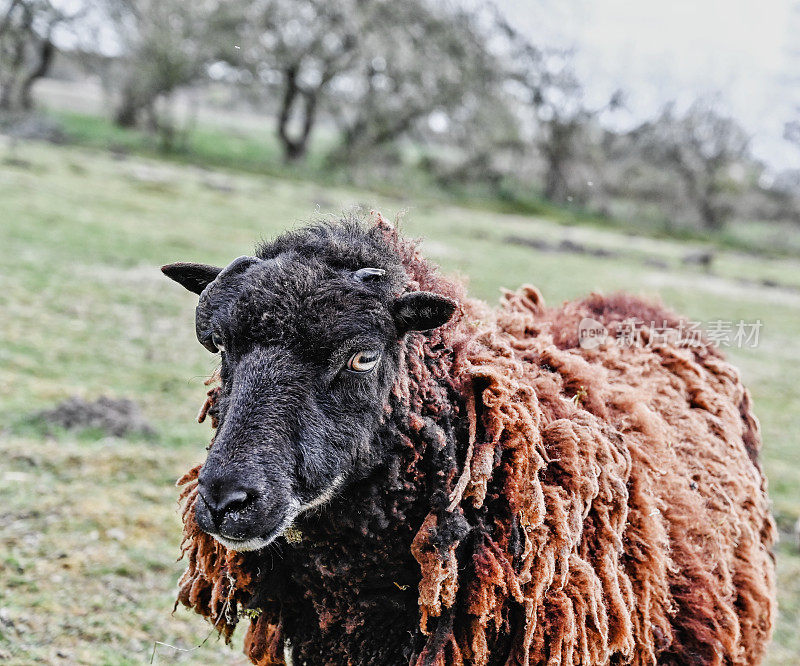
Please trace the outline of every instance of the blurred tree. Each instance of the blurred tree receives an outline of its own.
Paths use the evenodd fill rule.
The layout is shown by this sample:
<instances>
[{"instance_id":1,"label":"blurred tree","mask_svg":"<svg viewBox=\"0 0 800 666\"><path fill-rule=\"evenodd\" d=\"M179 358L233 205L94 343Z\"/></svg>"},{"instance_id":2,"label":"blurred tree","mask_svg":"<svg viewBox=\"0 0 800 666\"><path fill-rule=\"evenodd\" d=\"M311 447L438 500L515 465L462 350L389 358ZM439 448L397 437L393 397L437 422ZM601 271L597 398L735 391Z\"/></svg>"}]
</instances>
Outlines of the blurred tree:
<instances>
[{"instance_id":1,"label":"blurred tree","mask_svg":"<svg viewBox=\"0 0 800 666\"><path fill-rule=\"evenodd\" d=\"M545 164L544 195L548 200L562 203L568 201L574 194L574 188L570 188L568 171L579 157L578 153L581 144L585 145L585 133L596 114L584 106L582 87L561 54L541 54L542 70L532 68L518 79L526 86L530 94L530 107L535 114L538 127L536 143Z\"/></svg>"},{"instance_id":2,"label":"blurred tree","mask_svg":"<svg viewBox=\"0 0 800 666\"><path fill-rule=\"evenodd\" d=\"M471 185L483 186L497 194L511 194L504 191L507 185L527 179L523 163L526 144L520 134L520 126L513 100L498 86L485 82L486 95L470 94L449 115L439 110L427 116L427 122L418 124L413 136L426 146L421 165L433 175L439 183L449 187Z\"/></svg>"},{"instance_id":3,"label":"blurred tree","mask_svg":"<svg viewBox=\"0 0 800 666\"><path fill-rule=\"evenodd\" d=\"M353 67L375 3L365 0L246 0L224 3L215 19L218 35L218 58L249 72L251 81L264 88L268 96L277 101L276 130L286 161L295 161L304 157L321 108L332 84ZM231 48L231 41L239 48Z\"/></svg>"},{"instance_id":4,"label":"blurred tree","mask_svg":"<svg viewBox=\"0 0 800 666\"><path fill-rule=\"evenodd\" d=\"M668 105L657 119L643 124L630 134L639 155L644 161L674 173L682 183L684 194L696 212L703 227L713 231L722 229L734 209L737 192L741 187L735 176L735 170L753 162L749 150L750 138L736 121L716 111L710 100L697 100L684 115L677 115L673 105Z\"/></svg>"},{"instance_id":5,"label":"blurred tree","mask_svg":"<svg viewBox=\"0 0 800 666\"><path fill-rule=\"evenodd\" d=\"M7 112L15 112L27 110L32 107L31 91L35 81L46 74L52 61L55 49L52 39L53 32L59 24L71 18L57 8L48 0L0 0L0 110Z\"/></svg>"},{"instance_id":6,"label":"blurred tree","mask_svg":"<svg viewBox=\"0 0 800 666\"><path fill-rule=\"evenodd\" d=\"M201 77L211 54L207 37L208 22L217 6L215 0L201 0L189 3L178 0L100 0L103 10L114 30L114 34L122 52L106 75L106 83L117 92L118 99L114 114L117 125L128 127L146 120L149 127L162 133L162 141L170 143L173 129L170 119L157 114L156 101L169 97L177 88L193 83Z\"/></svg>"},{"instance_id":7,"label":"blurred tree","mask_svg":"<svg viewBox=\"0 0 800 666\"><path fill-rule=\"evenodd\" d=\"M335 91L334 116L341 132L340 144L331 156L334 161L351 163L368 153L383 149L400 138L414 134L419 138L431 124L458 134L457 128L471 124L477 116L483 114L483 130L487 136L492 134L490 116L482 113L488 105L496 108L498 122L503 115L500 91L502 64L489 50L489 32L479 25L481 16L478 11L425 0L409 0L405 2L372 2L368 28L362 35L359 54L350 74ZM455 149L466 144L455 143Z\"/></svg>"},{"instance_id":8,"label":"blurred tree","mask_svg":"<svg viewBox=\"0 0 800 666\"><path fill-rule=\"evenodd\" d=\"M543 50L532 44L525 35L506 22L500 21L501 30L508 41L511 65L511 78L519 88L523 107L533 113L534 144L543 163L543 194L549 200L560 203L575 201L584 203L587 197L586 184L578 175L592 160L590 148L596 133L598 116L607 111L613 111L623 105L622 92L615 92L607 102L591 109L585 102L583 88L571 66L571 53L563 50Z\"/></svg>"},{"instance_id":9,"label":"blurred tree","mask_svg":"<svg viewBox=\"0 0 800 666\"><path fill-rule=\"evenodd\" d=\"M286 161L300 160L307 153L309 140L322 113L333 120L339 131L339 140L330 160L345 163L368 151L381 148L412 132L433 113L449 114L479 88L494 67L485 45L486 39L474 24L474 13L430 0L408 0L402 3L385 0L243 0L225 3L217 18L218 33L242 48L220 48L219 59L249 73L249 80L263 89L275 108L276 130Z\"/></svg>"}]
</instances>

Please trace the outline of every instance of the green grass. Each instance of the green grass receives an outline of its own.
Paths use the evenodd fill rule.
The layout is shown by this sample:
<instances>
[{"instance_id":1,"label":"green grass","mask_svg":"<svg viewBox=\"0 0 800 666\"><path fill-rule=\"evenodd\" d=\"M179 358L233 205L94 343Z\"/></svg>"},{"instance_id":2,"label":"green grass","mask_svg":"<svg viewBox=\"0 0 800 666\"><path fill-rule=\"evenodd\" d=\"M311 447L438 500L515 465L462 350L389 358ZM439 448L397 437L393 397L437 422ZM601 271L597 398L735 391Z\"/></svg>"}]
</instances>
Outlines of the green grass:
<instances>
[{"instance_id":1,"label":"green grass","mask_svg":"<svg viewBox=\"0 0 800 666\"><path fill-rule=\"evenodd\" d=\"M142 130L118 128L105 117L54 109L47 112L63 129L69 141L78 145L168 160L176 163L227 169L315 182L323 186L340 186L354 180L373 192L395 197L414 191L415 199L498 213L542 216L566 226L580 225L610 230L628 231L658 239L672 239L704 243L711 247L777 256L800 257L800 229L797 224L754 221L733 223L720 233L684 226L671 225L661 218L617 219L586 210L577 205L560 205L547 201L536 188L510 179L497 186L472 183L443 187L430 172L418 165L421 150L412 148L405 151L405 162L388 175L376 165L348 170L330 164L326 157L335 145L336 136L324 126L313 134L305 162L290 165L284 164L271 119L265 117L263 128L239 127L231 123L201 123L169 150L164 149L156 135Z\"/></svg>"},{"instance_id":2,"label":"green grass","mask_svg":"<svg viewBox=\"0 0 800 666\"><path fill-rule=\"evenodd\" d=\"M311 179L327 185L343 182L346 178L344 171L331 167L325 158L334 145L335 138L327 131L319 130L313 135L305 161L287 165L283 160L281 148L274 131L274 121L266 115L261 129L207 123L198 125L185 135L178 138L172 148L162 146L158 134L135 128L120 128L104 117L54 109L46 112L61 127L70 143L82 146L152 157L177 163L198 165L202 167L223 168L265 175L277 175L283 178ZM386 192L403 191L402 186L387 184ZM421 182L414 185L419 189Z\"/></svg>"},{"instance_id":3,"label":"green grass","mask_svg":"<svg viewBox=\"0 0 800 666\"><path fill-rule=\"evenodd\" d=\"M697 320L763 320L759 348L730 351L753 392L765 439L764 459L776 515L785 537L778 551L781 614L769 663L800 663L800 554L787 532L800 514L800 394L796 385L800 356L800 260L771 260L719 249L711 277L684 265L680 259L702 243L640 238L596 226L566 226L553 220L456 206L430 199L395 198L301 180L196 168L190 164L135 157L120 159L104 151L23 143L12 156L0 148L0 546L0 656L12 663L141 663L148 660L155 640L192 649L209 633L202 619L181 609L170 616L175 584L180 571L174 478L202 458L210 429L192 422L215 360L193 338L193 309L197 299L162 277L157 266L177 259L221 263L251 251L253 242L316 216L364 203L392 215L404 208L406 233L424 236L424 251L446 269L468 275L473 295L495 302L499 287L534 282L552 304L590 291L624 289L656 296ZM47 436L30 425L29 415L74 394L91 399L103 394L135 399L159 434L155 440L106 438L57 432ZM565 238L622 252L613 260L578 254L540 252L506 240L511 236L557 242ZM212 638L201 649L187 653L159 647L160 663L244 663L240 657ZM788 288L770 289L757 285L760 279L777 279ZM655 257L667 268L652 267Z\"/></svg>"},{"instance_id":4,"label":"green grass","mask_svg":"<svg viewBox=\"0 0 800 666\"><path fill-rule=\"evenodd\" d=\"M187 137L178 139L175 146L166 150L160 143L157 135L138 129L121 128L102 117L67 111L51 111L50 113L63 129L70 141L83 146L169 158L174 161L263 173L286 169L280 163L280 149L266 117L263 130L259 131L251 128L246 131L205 125L195 128Z\"/></svg>"}]
</instances>

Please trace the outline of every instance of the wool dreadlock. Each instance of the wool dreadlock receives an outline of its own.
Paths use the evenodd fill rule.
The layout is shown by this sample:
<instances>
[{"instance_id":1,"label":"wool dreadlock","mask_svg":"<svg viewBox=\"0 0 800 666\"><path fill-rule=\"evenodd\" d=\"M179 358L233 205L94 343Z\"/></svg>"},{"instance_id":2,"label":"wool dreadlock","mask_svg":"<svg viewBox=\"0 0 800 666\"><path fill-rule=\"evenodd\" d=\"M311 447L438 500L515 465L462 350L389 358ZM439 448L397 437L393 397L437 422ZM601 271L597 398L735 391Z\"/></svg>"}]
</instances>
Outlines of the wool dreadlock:
<instances>
[{"instance_id":1,"label":"wool dreadlock","mask_svg":"<svg viewBox=\"0 0 800 666\"><path fill-rule=\"evenodd\" d=\"M605 324L612 338L631 317L677 327L682 322L662 308L627 296L595 296L548 310L532 286L505 295L497 313L465 298L460 284L444 279L378 215L377 224L409 275L408 289L434 291L461 301L462 315L429 335L408 335L403 370L387 405L383 435L398 443L380 484L354 489L334 530L308 522L296 544L289 534L278 541L298 564L289 577L267 565L268 553L231 553L199 529L194 521L198 467L180 479L186 570L180 581L178 601L206 616L227 640L243 615L249 620L244 649L254 664L283 664L287 637L298 663L383 663L381 648L367 630L369 614L384 612L417 617L417 629L408 639L407 659L414 664L733 664L756 663L762 658L774 620L774 525L769 515L764 477L757 462L761 435L737 372L706 341L688 349L656 338L632 347L606 344L590 351L579 348L578 323L587 316ZM215 389L211 389L200 416L214 415Z\"/></svg>"}]
</instances>

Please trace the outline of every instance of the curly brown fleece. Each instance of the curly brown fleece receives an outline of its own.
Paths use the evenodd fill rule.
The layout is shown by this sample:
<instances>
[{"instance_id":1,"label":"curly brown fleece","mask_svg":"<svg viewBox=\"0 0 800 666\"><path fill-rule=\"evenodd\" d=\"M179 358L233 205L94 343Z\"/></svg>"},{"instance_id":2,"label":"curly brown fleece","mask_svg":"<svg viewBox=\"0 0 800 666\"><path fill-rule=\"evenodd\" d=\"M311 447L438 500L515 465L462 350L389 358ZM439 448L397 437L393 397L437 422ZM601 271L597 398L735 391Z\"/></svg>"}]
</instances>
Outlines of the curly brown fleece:
<instances>
[{"instance_id":1,"label":"curly brown fleece","mask_svg":"<svg viewBox=\"0 0 800 666\"><path fill-rule=\"evenodd\" d=\"M426 516L410 498L399 498L383 513L399 523L386 532L405 535L403 523L415 521L405 541L407 577L418 589L419 638L411 652L415 664L753 664L761 661L771 634L775 612L773 545L775 533L758 456L761 440L748 395L735 369L708 343L686 349L660 339L628 348L610 343L589 351L577 345L578 323L586 316L604 323L612 337L629 318L678 326L679 319L661 307L624 295L590 297L549 310L535 287L506 294L497 312L464 298L460 285L444 279L378 215L387 242L402 258L413 287L457 297L462 303L462 317L429 336L408 336L405 372L387 407L405 443L394 486L422 496L438 483L439 500L432 499ZM185 570L177 600L204 615L229 639L244 609L252 608L244 650L255 664L284 664L285 612L265 587L257 555L231 553L196 527L193 514L198 467L182 477ZM321 630L340 621L355 632L361 610L329 590L314 602ZM369 663L368 658L343 653L332 634L327 656L307 663ZM362 558L364 553L341 546L337 557ZM213 388L200 418L213 406ZM350 578L331 585L359 585Z\"/></svg>"}]
</instances>

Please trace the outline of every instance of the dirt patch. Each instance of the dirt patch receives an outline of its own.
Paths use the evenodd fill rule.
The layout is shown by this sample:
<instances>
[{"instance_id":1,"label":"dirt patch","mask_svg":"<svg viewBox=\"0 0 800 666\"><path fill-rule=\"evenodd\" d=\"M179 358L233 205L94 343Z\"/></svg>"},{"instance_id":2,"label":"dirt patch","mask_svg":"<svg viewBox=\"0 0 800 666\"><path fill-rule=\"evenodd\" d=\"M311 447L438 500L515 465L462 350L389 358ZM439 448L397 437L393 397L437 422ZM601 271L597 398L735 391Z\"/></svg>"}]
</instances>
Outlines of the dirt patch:
<instances>
[{"instance_id":1,"label":"dirt patch","mask_svg":"<svg viewBox=\"0 0 800 666\"><path fill-rule=\"evenodd\" d=\"M700 291L713 295L728 298L736 302L740 302L744 299L758 303L767 303L794 308L800 308L800 291L797 287L789 285L785 286L754 281L744 278L734 279L711 274L704 274L700 280L694 275L684 275L674 272L661 272L646 273L642 278L642 285L656 289L683 289Z\"/></svg>"},{"instance_id":2,"label":"dirt patch","mask_svg":"<svg viewBox=\"0 0 800 666\"><path fill-rule=\"evenodd\" d=\"M0 129L11 138L12 142L22 140L28 140L45 141L56 144L63 144L67 142L67 137L60 123L48 117L32 113L28 113L20 115L13 115L0 122Z\"/></svg>"},{"instance_id":3,"label":"dirt patch","mask_svg":"<svg viewBox=\"0 0 800 666\"><path fill-rule=\"evenodd\" d=\"M639 262L645 266L662 271L670 271L670 275L676 275L672 270L677 267L659 256L621 250L614 250L603 247L591 246L568 239L552 242L545 240L511 235L504 238L505 243L531 248L540 252L563 253L609 259L626 259ZM722 281L734 282L745 287L756 289L769 289L795 293L800 293L800 287L793 284L783 283L771 278L764 278L756 280L745 278L727 278L718 274L713 268L716 255L707 250L689 252L680 257L680 261L683 266L702 270L705 279L713 278ZM693 284L697 281L695 277L690 277Z\"/></svg>"},{"instance_id":4,"label":"dirt patch","mask_svg":"<svg viewBox=\"0 0 800 666\"><path fill-rule=\"evenodd\" d=\"M122 437L134 435L150 438L155 435L155 431L146 421L137 404L128 399L116 399L102 396L93 401L86 401L77 397L72 397L60 403L54 409L38 412L33 419L47 426L55 426L71 430L97 430L107 435Z\"/></svg>"},{"instance_id":5,"label":"dirt patch","mask_svg":"<svg viewBox=\"0 0 800 666\"><path fill-rule=\"evenodd\" d=\"M540 239L535 239L516 236L507 236L504 241L510 244L525 246L532 248L542 252L558 252L585 255L603 258L620 258L624 253L600 247L593 247L568 239L564 239L557 243L553 243Z\"/></svg>"}]
</instances>

